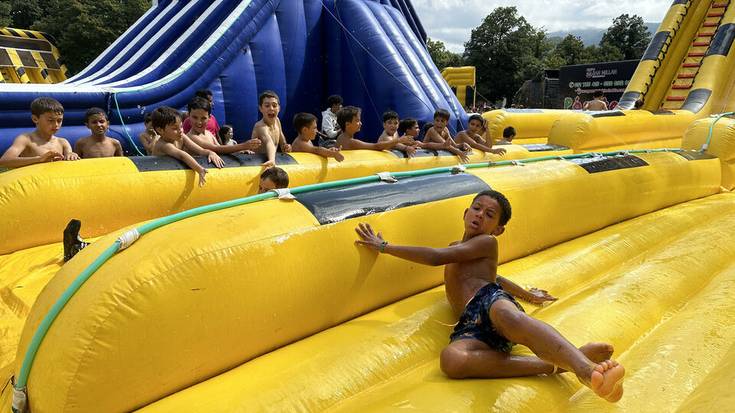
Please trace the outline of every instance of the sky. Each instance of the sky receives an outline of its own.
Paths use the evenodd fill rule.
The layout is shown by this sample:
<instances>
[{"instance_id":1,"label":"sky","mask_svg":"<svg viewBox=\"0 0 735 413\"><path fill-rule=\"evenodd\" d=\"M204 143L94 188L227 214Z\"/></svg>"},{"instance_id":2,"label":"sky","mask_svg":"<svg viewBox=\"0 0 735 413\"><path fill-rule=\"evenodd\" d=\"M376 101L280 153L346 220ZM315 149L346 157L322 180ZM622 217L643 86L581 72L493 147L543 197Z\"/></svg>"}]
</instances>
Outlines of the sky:
<instances>
[{"instance_id":1,"label":"sky","mask_svg":"<svg viewBox=\"0 0 735 413\"><path fill-rule=\"evenodd\" d=\"M469 39L471 30L480 25L485 16L497 7L516 6L519 12L532 25L538 28L543 27L549 32L566 31L577 29L599 28L604 29L610 26L614 18L624 13L641 16L645 22L661 22L671 4L671 0L616 0L608 1L572 0L520 0L512 1L484 0L410 0L430 38L443 41L449 50L456 52L463 52L465 42Z\"/></svg>"}]
</instances>

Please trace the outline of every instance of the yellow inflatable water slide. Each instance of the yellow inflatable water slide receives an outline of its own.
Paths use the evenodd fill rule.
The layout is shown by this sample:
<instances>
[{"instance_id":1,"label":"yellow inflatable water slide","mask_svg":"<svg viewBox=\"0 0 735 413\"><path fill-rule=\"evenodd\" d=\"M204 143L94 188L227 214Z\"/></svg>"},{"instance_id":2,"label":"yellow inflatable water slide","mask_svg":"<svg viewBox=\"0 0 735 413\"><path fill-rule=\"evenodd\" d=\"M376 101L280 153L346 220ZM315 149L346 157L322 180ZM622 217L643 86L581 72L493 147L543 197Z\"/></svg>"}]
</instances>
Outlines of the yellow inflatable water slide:
<instances>
[{"instance_id":1,"label":"yellow inflatable water slide","mask_svg":"<svg viewBox=\"0 0 735 413\"><path fill-rule=\"evenodd\" d=\"M25 405L32 412L418 411L422 412L477 411L522 412L559 411L691 412L728 411L735 401L729 388L735 379L735 198L734 194L735 119L706 116L729 109L735 7L713 2L675 1L646 55L658 50L654 64L644 57L626 96L645 100L644 110L599 113L511 112L489 114L493 129L512 123L526 139L548 139L549 145L508 145L504 157L476 153L462 166L453 155L425 152L410 160L390 152L347 151L342 164L307 154L284 154L277 160L291 176L291 190L255 195L261 159L242 155L226 157L227 168L210 171L206 187L197 187L194 173L176 162L150 157L107 159L37 165L0 173L0 324L0 375L5 384L0 397L3 412ZM452 380L441 374L438 358L456 321L444 296L441 268L414 264L356 246L354 228L363 221L380 230L391 243L442 247L462 237L462 215L475 193L491 188L507 194L514 214L500 240L500 273L519 284L547 289L560 300L542 308L524 303L526 312L551 324L578 346L595 340L611 343L627 372L624 397L614 405L598 399L570 373L517 379ZM70 218L82 220L82 234L95 241L64 265L60 234ZM683 56L699 60L693 77L678 60ZM689 90L671 87L674 77L692 85ZM529 350L516 345L514 354L529 354Z\"/></svg>"}]
</instances>

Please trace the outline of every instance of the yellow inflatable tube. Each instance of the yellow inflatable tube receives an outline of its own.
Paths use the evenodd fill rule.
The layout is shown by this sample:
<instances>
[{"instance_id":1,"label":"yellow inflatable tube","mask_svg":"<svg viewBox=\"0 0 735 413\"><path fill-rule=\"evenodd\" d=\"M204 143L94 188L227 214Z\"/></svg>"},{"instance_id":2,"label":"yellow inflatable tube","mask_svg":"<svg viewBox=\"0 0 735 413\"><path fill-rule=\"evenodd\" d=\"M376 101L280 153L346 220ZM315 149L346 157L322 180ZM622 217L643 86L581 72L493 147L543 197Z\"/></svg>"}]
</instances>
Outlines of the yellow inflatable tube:
<instances>
[{"instance_id":1,"label":"yellow inflatable tube","mask_svg":"<svg viewBox=\"0 0 735 413\"><path fill-rule=\"evenodd\" d=\"M552 145L567 146L575 152L585 152L603 150L656 148L679 147L684 130L694 118L692 114L666 115L657 115L647 111L634 110L592 113L581 113L573 119L566 119L555 123L550 131L548 143Z\"/></svg>"},{"instance_id":2,"label":"yellow inflatable tube","mask_svg":"<svg viewBox=\"0 0 735 413\"><path fill-rule=\"evenodd\" d=\"M502 109L487 112L482 115L487 122L488 128L485 138L490 139L496 142L502 139L504 129L510 126L514 127L517 133L514 143L518 144L535 143L546 143L549 136L549 132L556 121L570 117L576 116L581 113L577 111L563 110L535 109Z\"/></svg>"},{"instance_id":3,"label":"yellow inflatable tube","mask_svg":"<svg viewBox=\"0 0 735 413\"><path fill-rule=\"evenodd\" d=\"M706 118L692 123L685 133L682 143L682 148L690 150L701 150L707 142L711 128L712 132L706 152L720 158L722 171L722 186L729 191L735 188L735 119L723 118L717 120L713 118Z\"/></svg>"},{"instance_id":4,"label":"yellow inflatable tube","mask_svg":"<svg viewBox=\"0 0 735 413\"><path fill-rule=\"evenodd\" d=\"M71 163L65 162L40 164L8 171L0 174L0 255L34 246L60 241L63 230L70 219L76 218L83 222L82 235L88 237L103 235L128 225L203 205L238 198L257 192L262 158L243 156L225 158L226 168L219 170L203 163L209 170L205 187L198 187L196 174L173 159L150 157L91 159ZM294 153L278 158L279 165L289 173L291 187L358 177L385 171L404 171L459 164L458 158L444 151L437 157L432 152L422 151L415 158L405 159L394 153L385 151L344 151L345 160L341 163L306 153ZM471 162L486 160L520 159L568 153L568 150L533 152L519 145L505 145L506 154L502 156L475 151L470 157Z\"/></svg>"},{"instance_id":5,"label":"yellow inflatable tube","mask_svg":"<svg viewBox=\"0 0 735 413\"><path fill-rule=\"evenodd\" d=\"M715 374L713 368L735 339L735 283L728 255L735 252L730 233L735 229L735 217L722 220L735 205L735 195L721 194L651 213L500 266L500 272L519 283L542 286L562 299L547 309L525 305L525 310L561 329L575 343L604 340L614 343L616 354L627 366L626 396L616 405L624 411L673 411L691 391L691 384ZM393 304L260 357L234 369L143 408L144 413L211 411L382 411L399 406L429 412L491 410L522 412L559 411L585 406L591 411L605 411L611 407L584 393L568 401L581 386L569 373L558 377L493 380L448 380L439 370L438 354L446 344L454 319L440 287ZM680 261L664 258L683 253L696 258L697 264L682 270ZM711 248L708 242L687 245L707 238L729 244L725 251ZM528 354L528 350L519 346L514 353ZM711 407L728 406L710 399ZM589 312L585 308L596 301L597 308ZM667 376L663 387L657 374ZM501 251L508 243L500 237ZM715 377L729 377L724 370ZM639 359L651 366L637 365ZM678 311L684 301L691 303ZM721 334L709 334L716 328Z\"/></svg>"},{"instance_id":6,"label":"yellow inflatable tube","mask_svg":"<svg viewBox=\"0 0 735 413\"><path fill-rule=\"evenodd\" d=\"M490 185L506 193L520 218L503 238L502 262L517 258L632 217L719 191L720 170L717 158L688 159L676 153L655 153L595 160L581 166L564 160L519 166L474 170L470 174L431 176L299 195L298 202L272 200L199 216L155 230L112 258L89 279L59 315L39 349L27 383L32 411L117 411L137 408L222 372L266 352L441 283L441 268L417 272L415 264L391 258L375 261L375 255L353 245L356 222L366 221L395 234L395 243L445 245L462 232L460 216L474 193ZM116 238L115 232L90 245L56 274L36 301L24 329L18 352L16 374L32 335L44 315L76 275ZM552 222L557 230L546 231ZM307 259L303 251L313 251Z\"/></svg>"}]
</instances>

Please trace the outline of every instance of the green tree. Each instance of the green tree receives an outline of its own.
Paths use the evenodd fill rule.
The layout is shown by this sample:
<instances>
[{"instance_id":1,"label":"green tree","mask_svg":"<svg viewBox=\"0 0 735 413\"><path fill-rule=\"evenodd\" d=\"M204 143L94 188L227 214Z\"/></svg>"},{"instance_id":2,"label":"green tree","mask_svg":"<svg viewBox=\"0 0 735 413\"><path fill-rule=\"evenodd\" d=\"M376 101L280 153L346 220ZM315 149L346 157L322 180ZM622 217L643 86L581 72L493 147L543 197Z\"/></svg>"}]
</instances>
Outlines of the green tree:
<instances>
[{"instance_id":1,"label":"green tree","mask_svg":"<svg viewBox=\"0 0 735 413\"><path fill-rule=\"evenodd\" d=\"M560 57L563 61L563 65L571 65L583 63L585 48L584 44L580 37L569 34L556 45L554 49L553 54Z\"/></svg>"},{"instance_id":2,"label":"green tree","mask_svg":"<svg viewBox=\"0 0 735 413\"><path fill-rule=\"evenodd\" d=\"M76 73L85 67L142 15L150 6L150 0L132 0L128 1L120 0L53 0L44 2L48 5L45 15L33 24L33 28L50 33L57 39L59 48L71 73Z\"/></svg>"},{"instance_id":3,"label":"green tree","mask_svg":"<svg viewBox=\"0 0 735 413\"><path fill-rule=\"evenodd\" d=\"M651 40L651 35L648 31L641 16L633 15L623 14L614 19L613 23L604 34L600 42L601 56L605 60L621 60L640 59Z\"/></svg>"},{"instance_id":4,"label":"green tree","mask_svg":"<svg viewBox=\"0 0 735 413\"><path fill-rule=\"evenodd\" d=\"M516 7L499 7L492 11L477 28L472 30L470 40L465 43L465 64L474 65L477 70L477 83L480 93L492 100L498 100L504 97L511 98L526 79L531 78L544 67L544 61L552 47L544 31L535 29L523 17L519 16Z\"/></svg>"},{"instance_id":5,"label":"green tree","mask_svg":"<svg viewBox=\"0 0 735 413\"><path fill-rule=\"evenodd\" d=\"M38 0L12 0L0 2L0 20L3 19L5 10L7 10L7 19L4 23L0 23L0 26L4 25L17 28L29 28L45 13L45 4L43 4Z\"/></svg>"},{"instance_id":6,"label":"green tree","mask_svg":"<svg viewBox=\"0 0 735 413\"><path fill-rule=\"evenodd\" d=\"M442 70L447 67L458 66L462 66L462 57L459 53L454 53L446 49L445 44L441 41L428 38L426 45L432 59L439 70Z\"/></svg>"},{"instance_id":7,"label":"green tree","mask_svg":"<svg viewBox=\"0 0 735 413\"><path fill-rule=\"evenodd\" d=\"M13 0L11 4L12 26L20 28L29 28L49 33L57 40L57 46L65 60L70 75L76 73L85 67L142 15L150 6L150 0L46 0L42 1L26 0L22 2ZM22 8L14 9L16 3L23 4Z\"/></svg>"},{"instance_id":8,"label":"green tree","mask_svg":"<svg viewBox=\"0 0 735 413\"><path fill-rule=\"evenodd\" d=\"M12 22L11 13L11 4L4 2L0 2L0 27L10 26Z\"/></svg>"}]
</instances>

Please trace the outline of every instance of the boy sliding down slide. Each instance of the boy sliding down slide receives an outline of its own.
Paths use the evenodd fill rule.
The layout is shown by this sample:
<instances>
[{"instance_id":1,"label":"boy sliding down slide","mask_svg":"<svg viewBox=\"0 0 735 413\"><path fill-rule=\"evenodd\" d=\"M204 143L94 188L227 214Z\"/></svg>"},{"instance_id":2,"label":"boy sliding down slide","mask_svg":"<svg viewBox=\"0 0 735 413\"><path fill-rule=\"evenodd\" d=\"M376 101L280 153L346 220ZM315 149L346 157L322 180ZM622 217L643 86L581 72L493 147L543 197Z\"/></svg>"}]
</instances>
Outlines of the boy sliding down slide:
<instances>
[{"instance_id":1,"label":"boy sliding down slide","mask_svg":"<svg viewBox=\"0 0 735 413\"><path fill-rule=\"evenodd\" d=\"M623 396L623 377L625 373L623 366L608 358L613 354L613 347L605 343L592 343L576 348L551 326L527 315L511 294L535 303L556 300L544 291L533 289L527 291L503 277L497 276L498 248L496 237L502 234L511 215L510 204L504 195L496 191L488 190L477 194L464 214L464 233L462 239L452 243L446 248L435 248L393 245L386 241L367 224L361 224L355 229L360 238L356 243L386 254L425 265L445 265L444 278L447 298L459 321L450 337L450 344L440 353L441 370L451 378L502 378L573 372L581 383L607 401L616 402ZM510 355L514 342L528 347L539 357Z\"/></svg>"}]
</instances>

